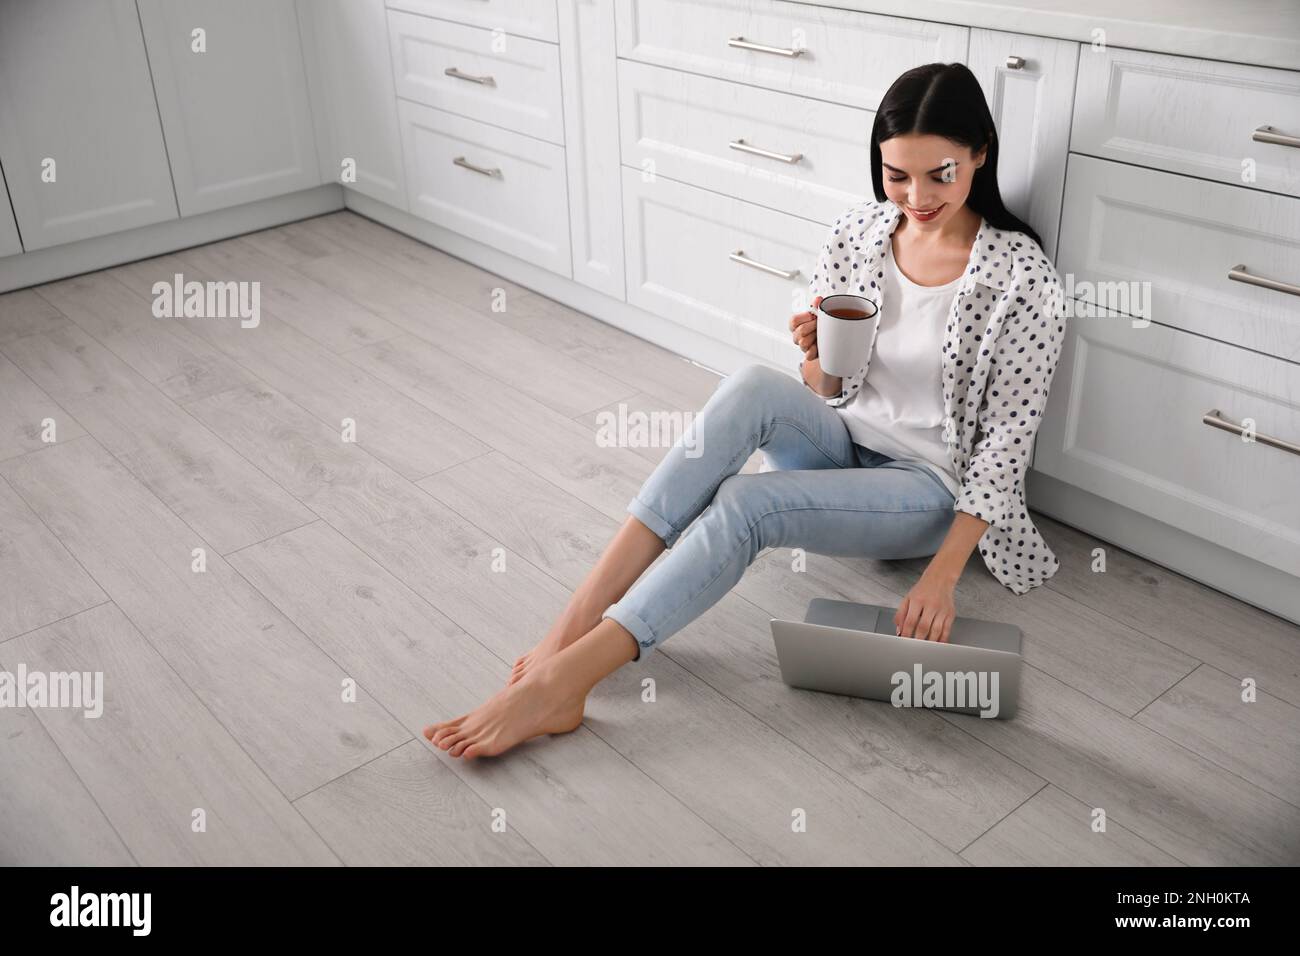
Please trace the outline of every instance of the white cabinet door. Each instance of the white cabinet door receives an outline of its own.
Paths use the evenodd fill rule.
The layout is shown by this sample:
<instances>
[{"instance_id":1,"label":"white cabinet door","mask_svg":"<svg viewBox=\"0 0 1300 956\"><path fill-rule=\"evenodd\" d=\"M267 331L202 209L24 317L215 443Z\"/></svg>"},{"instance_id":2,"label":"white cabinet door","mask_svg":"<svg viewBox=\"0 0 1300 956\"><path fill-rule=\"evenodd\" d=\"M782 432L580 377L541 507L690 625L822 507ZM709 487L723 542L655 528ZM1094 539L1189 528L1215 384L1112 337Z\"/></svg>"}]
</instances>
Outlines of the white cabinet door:
<instances>
[{"instance_id":1,"label":"white cabinet door","mask_svg":"<svg viewBox=\"0 0 1300 956\"><path fill-rule=\"evenodd\" d=\"M293 0L138 0L180 211L186 216L250 202L315 186L320 181L303 60ZM206 46L202 53L197 50L200 38Z\"/></svg>"},{"instance_id":2,"label":"white cabinet door","mask_svg":"<svg viewBox=\"0 0 1300 956\"><path fill-rule=\"evenodd\" d=\"M619 122L614 12L606 0L558 0L562 84L573 279L621 300L625 296L622 209L618 131Z\"/></svg>"},{"instance_id":3,"label":"white cabinet door","mask_svg":"<svg viewBox=\"0 0 1300 956\"><path fill-rule=\"evenodd\" d=\"M176 218L177 212L136 8L132 0L105 0L88 4L78 0L0 0L0 158L25 248L30 251Z\"/></svg>"},{"instance_id":4,"label":"white cabinet door","mask_svg":"<svg viewBox=\"0 0 1300 956\"><path fill-rule=\"evenodd\" d=\"M1055 257L1070 129L1070 120L1079 47L1077 43L977 29L971 31L969 67L980 82L993 115L999 138L998 182L1005 205L1040 234L1043 249L1050 259Z\"/></svg>"},{"instance_id":5,"label":"white cabinet door","mask_svg":"<svg viewBox=\"0 0 1300 956\"><path fill-rule=\"evenodd\" d=\"M384 0L298 0L297 6L311 96L322 182L338 182L374 199L405 210L407 202Z\"/></svg>"}]
</instances>

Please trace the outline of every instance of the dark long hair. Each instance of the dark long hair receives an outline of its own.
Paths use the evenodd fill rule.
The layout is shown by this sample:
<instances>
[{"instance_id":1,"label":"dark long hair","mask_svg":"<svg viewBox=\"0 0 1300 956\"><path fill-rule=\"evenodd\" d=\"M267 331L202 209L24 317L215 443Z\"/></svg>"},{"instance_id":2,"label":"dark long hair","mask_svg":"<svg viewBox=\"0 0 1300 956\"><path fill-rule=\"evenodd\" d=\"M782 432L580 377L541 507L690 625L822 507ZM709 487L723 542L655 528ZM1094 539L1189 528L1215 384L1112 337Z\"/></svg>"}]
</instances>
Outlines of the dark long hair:
<instances>
[{"instance_id":1,"label":"dark long hair","mask_svg":"<svg viewBox=\"0 0 1300 956\"><path fill-rule=\"evenodd\" d=\"M875 197L881 203L887 199L883 186L880 143L893 137L908 134L929 134L941 136L976 151L987 145L985 164L975 171L967 204L997 229L1023 232L1041 247L1041 239L1034 230L1005 207L997 183L998 147L997 131L983 92L975 76L965 65L935 63L921 66L903 73L889 88L876 113L871 136L871 171Z\"/></svg>"}]
</instances>

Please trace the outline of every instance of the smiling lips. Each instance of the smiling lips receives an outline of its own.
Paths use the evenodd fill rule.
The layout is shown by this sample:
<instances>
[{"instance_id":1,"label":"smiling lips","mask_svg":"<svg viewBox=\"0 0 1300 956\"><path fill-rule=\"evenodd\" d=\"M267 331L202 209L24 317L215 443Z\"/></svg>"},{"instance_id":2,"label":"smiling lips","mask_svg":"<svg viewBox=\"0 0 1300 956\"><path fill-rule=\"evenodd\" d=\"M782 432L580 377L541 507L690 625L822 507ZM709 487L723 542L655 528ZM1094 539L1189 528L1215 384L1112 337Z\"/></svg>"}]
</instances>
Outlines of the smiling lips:
<instances>
[{"instance_id":1,"label":"smiling lips","mask_svg":"<svg viewBox=\"0 0 1300 956\"><path fill-rule=\"evenodd\" d=\"M929 210L919 210L910 206L906 207L909 213L918 221L929 221L935 218L944 207L946 203Z\"/></svg>"}]
</instances>

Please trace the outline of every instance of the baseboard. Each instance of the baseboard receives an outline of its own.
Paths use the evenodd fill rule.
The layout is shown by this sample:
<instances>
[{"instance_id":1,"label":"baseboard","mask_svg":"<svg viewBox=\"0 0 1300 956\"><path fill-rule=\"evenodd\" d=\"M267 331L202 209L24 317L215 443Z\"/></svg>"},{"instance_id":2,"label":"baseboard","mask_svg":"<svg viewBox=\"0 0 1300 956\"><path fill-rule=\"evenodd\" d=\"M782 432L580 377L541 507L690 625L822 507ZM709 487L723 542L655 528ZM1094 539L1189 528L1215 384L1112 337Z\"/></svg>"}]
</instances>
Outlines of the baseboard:
<instances>
[{"instance_id":1,"label":"baseboard","mask_svg":"<svg viewBox=\"0 0 1300 956\"><path fill-rule=\"evenodd\" d=\"M1031 508L1187 577L1292 622L1300 625L1300 581L1291 575L1047 475L1031 469L1026 478L1026 497Z\"/></svg>"},{"instance_id":2,"label":"baseboard","mask_svg":"<svg viewBox=\"0 0 1300 956\"><path fill-rule=\"evenodd\" d=\"M344 199L348 209L553 300L592 316L722 374L730 374L743 366L763 361L751 354L696 332L688 327L628 304L580 283L567 276L557 274L344 187Z\"/></svg>"},{"instance_id":3,"label":"baseboard","mask_svg":"<svg viewBox=\"0 0 1300 956\"><path fill-rule=\"evenodd\" d=\"M168 221L108 235L0 258L0 293L135 261L338 210L344 206L342 187L336 184L325 184L311 189L212 212Z\"/></svg>"}]
</instances>

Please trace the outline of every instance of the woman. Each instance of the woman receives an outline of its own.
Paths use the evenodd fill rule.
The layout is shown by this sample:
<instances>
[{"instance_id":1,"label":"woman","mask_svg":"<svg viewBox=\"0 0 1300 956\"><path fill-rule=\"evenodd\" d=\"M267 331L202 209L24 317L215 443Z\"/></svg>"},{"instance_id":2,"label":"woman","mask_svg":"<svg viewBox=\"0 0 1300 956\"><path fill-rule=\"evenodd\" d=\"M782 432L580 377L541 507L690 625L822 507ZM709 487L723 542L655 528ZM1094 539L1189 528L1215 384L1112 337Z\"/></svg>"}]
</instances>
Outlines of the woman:
<instances>
[{"instance_id":1,"label":"woman","mask_svg":"<svg viewBox=\"0 0 1300 956\"><path fill-rule=\"evenodd\" d=\"M425 738L454 756L492 756L538 734L568 732L581 724L586 696L600 679L654 647L716 603L766 547L799 547L816 553L889 559L933 556L895 614L896 629L905 637L946 642L955 615L954 586L976 545L990 572L1017 595L1043 583L1060 566L1028 515L1022 483L1065 331L1059 281L1031 229L1003 207L996 179L998 141L990 112L975 77L963 65L930 64L905 73L890 87L875 117L870 153L875 197L842 213L827 238L809 288L814 307L831 292L852 292L874 299L881 313L870 365L844 381L820 370L814 313L802 312L790 321L804 383L766 366L751 365L724 379L691 426L695 433L672 448L629 505L630 515L542 642L516 662L507 687L470 714L425 728ZM758 448L775 470L743 475L738 471ZM672 553L641 578L666 547Z\"/></svg>"}]
</instances>

